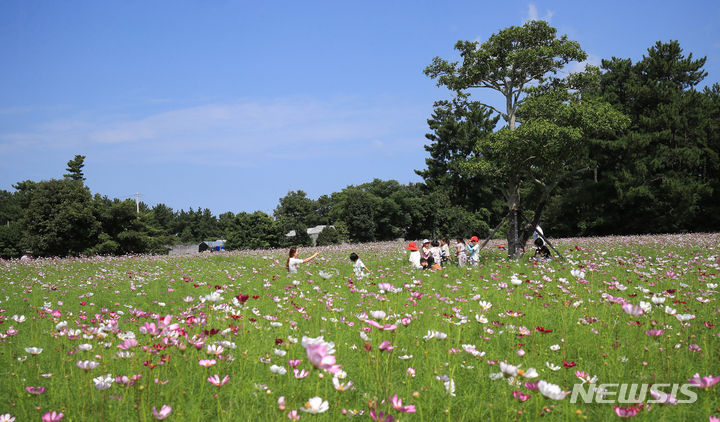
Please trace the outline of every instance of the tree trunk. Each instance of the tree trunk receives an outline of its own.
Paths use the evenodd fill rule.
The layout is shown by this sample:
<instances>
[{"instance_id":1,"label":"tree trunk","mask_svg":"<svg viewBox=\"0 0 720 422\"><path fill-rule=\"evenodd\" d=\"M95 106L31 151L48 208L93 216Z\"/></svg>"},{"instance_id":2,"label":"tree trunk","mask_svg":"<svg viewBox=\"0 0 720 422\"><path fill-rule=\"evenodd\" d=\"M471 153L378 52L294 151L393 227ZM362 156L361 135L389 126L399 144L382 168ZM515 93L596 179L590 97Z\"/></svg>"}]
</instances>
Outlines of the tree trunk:
<instances>
[{"instance_id":1,"label":"tree trunk","mask_svg":"<svg viewBox=\"0 0 720 422\"><path fill-rule=\"evenodd\" d=\"M507 197L508 203L509 217L508 215L509 222L507 235L508 251L508 259L517 259L520 251L518 233L518 218L519 202L520 198L519 193L519 187L517 185L510 187Z\"/></svg>"}]
</instances>

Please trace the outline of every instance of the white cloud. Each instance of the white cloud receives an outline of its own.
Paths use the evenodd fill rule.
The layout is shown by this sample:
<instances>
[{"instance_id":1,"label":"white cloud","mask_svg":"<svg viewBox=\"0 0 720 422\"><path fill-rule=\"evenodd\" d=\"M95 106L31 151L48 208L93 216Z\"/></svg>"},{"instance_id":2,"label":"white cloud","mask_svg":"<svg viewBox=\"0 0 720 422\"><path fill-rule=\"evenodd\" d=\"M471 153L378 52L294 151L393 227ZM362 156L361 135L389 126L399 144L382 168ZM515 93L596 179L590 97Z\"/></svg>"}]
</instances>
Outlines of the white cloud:
<instances>
[{"instance_id":1,"label":"white cloud","mask_svg":"<svg viewBox=\"0 0 720 422\"><path fill-rule=\"evenodd\" d=\"M546 10L544 16L540 17L539 11L534 3L530 3L528 6L528 15L524 22L541 20L545 21L550 22L554 13L554 12L550 10Z\"/></svg>"},{"instance_id":2,"label":"white cloud","mask_svg":"<svg viewBox=\"0 0 720 422\"><path fill-rule=\"evenodd\" d=\"M130 118L119 118L100 115L82 119L72 118L47 122L26 133L0 133L0 151L45 148L83 150L90 149L98 154L136 159L146 162L175 162L248 166L258 166L264 161L281 157L290 158L295 154L315 156L353 156L381 146L386 153L399 152L407 143L400 140L408 133L417 132L419 145L423 142L429 106L425 107L387 98L368 99L344 98L325 100L302 98L286 98L272 101L256 101L250 100L202 105L176 109Z\"/></svg>"},{"instance_id":3,"label":"white cloud","mask_svg":"<svg viewBox=\"0 0 720 422\"><path fill-rule=\"evenodd\" d=\"M573 62L568 65L564 70L564 72L569 73L574 73L583 72L587 65L598 66L598 68L601 64L601 59L599 56L589 53L588 57L585 61L579 62Z\"/></svg>"}]
</instances>

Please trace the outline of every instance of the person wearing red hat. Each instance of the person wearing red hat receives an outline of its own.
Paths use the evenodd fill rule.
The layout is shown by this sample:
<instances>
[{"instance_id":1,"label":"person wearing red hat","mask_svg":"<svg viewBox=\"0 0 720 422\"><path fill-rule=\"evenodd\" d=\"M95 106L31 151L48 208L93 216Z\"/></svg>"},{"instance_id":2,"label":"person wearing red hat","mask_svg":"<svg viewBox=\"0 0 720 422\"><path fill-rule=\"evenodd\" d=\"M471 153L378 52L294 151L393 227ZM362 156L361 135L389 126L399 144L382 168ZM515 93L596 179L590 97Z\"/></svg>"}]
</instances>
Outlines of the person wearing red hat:
<instances>
[{"instance_id":1,"label":"person wearing red hat","mask_svg":"<svg viewBox=\"0 0 720 422\"><path fill-rule=\"evenodd\" d=\"M405 247L410 251L409 260L413 269L422 269L422 266L420 262L420 254L418 246L415 242L411 242Z\"/></svg>"},{"instance_id":2,"label":"person wearing red hat","mask_svg":"<svg viewBox=\"0 0 720 422\"><path fill-rule=\"evenodd\" d=\"M479 239L477 236L472 236L469 240L469 244L467 245L468 251L470 254L468 258L468 262L472 265L477 265L479 260L479 247L478 243Z\"/></svg>"}]
</instances>

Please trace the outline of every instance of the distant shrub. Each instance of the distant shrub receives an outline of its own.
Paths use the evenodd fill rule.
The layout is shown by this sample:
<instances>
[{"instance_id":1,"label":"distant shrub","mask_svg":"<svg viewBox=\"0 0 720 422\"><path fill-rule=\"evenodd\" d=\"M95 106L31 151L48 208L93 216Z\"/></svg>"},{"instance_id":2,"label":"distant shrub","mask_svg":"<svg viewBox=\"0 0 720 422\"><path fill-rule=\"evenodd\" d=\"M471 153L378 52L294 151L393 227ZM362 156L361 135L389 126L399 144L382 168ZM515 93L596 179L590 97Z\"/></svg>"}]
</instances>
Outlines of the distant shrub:
<instances>
[{"instance_id":1,"label":"distant shrub","mask_svg":"<svg viewBox=\"0 0 720 422\"><path fill-rule=\"evenodd\" d=\"M332 245L340 243L340 236L338 232L334 227L330 226L326 226L319 234L315 244L318 246Z\"/></svg>"}]
</instances>

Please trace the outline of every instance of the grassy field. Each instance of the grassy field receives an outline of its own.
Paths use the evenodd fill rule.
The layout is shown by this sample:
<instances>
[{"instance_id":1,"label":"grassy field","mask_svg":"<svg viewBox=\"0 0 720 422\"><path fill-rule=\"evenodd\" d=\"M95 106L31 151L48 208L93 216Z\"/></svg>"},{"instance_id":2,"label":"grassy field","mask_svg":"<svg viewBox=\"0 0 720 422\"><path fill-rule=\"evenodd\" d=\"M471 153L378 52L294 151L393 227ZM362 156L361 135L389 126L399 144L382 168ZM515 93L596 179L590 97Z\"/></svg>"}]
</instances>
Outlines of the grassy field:
<instances>
[{"instance_id":1,"label":"grassy field","mask_svg":"<svg viewBox=\"0 0 720 422\"><path fill-rule=\"evenodd\" d=\"M403 243L384 243L301 249L301 258L319 250L320 256L289 278L285 266L286 250L253 251L180 257L136 257L39 260L28 263L0 260L0 421L57 420L62 412L64 421L241 420L284 421L291 419L326 421L353 419L439 421L578 420L615 420L622 416L655 421L704 421L720 415L720 361L720 305L718 301L720 234L560 239L554 242L567 260L508 262L499 250L485 249L479 267L449 267L440 271L410 271ZM372 274L357 281L347 256L356 251ZM570 399L576 383L608 403ZM636 400L615 401L627 393L610 384L637 383ZM669 393L658 400L644 389Z\"/></svg>"}]
</instances>

